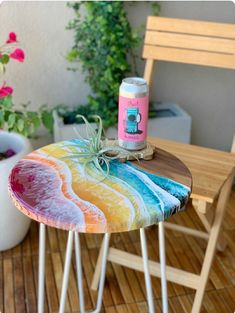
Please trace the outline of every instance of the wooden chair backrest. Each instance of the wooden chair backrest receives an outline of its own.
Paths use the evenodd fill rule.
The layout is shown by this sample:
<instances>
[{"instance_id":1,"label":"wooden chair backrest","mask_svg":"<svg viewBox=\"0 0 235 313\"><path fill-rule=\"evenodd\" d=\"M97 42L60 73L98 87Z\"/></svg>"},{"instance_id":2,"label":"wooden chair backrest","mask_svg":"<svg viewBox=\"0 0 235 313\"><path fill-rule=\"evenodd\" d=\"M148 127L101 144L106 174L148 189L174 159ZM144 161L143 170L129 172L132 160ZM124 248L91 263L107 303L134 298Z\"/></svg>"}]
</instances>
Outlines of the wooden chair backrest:
<instances>
[{"instance_id":1,"label":"wooden chair backrest","mask_svg":"<svg viewBox=\"0 0 235 313\"><path fill-rule=\"evenodd\" d=\"M179 19L149 16L147 22L143 53L143 58L147 59L144 76L148 83L150 84L154 63L157 60L184 63L209 66L224 68L235 69L235 24L215 23L210 22Z\"/></svg>"}]
</instances>

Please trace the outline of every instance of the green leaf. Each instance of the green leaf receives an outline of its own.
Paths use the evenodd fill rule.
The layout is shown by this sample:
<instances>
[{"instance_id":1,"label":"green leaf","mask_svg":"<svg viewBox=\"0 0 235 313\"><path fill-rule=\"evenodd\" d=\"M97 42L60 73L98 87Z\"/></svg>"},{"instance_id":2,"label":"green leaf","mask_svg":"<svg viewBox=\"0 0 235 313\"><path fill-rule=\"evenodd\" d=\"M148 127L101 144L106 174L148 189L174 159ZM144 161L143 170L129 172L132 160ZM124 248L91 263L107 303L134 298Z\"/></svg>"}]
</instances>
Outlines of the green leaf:
<instances>
[{"instance_id":1,"label":"green leaf","mask_svg":"<svg viewBox=\"0 0 235 313\"><path fill-rule=\"evenodd\" d=\"M8 119L7 123L9 128L12 128L14 126L16 118L16 114L15 113L11 113L8 118Z\"/></svg>"},{"instance_id":2,"label":"green leaf","mask_svg":"<svg viewBox=\"0 0 235 313\"><path fill-rule=\"evenodd\" d=\"M1 129L4 125L4 121L5 123L4 118L4 111L2 110L0 110L0 127Z\"/></svg>"},{"instance_id":3,"label":"green leaf","mask_svg":"<svg viewBox=\"0 0 235 313\"><path fill-rule=\"evenodd\" d=\"M160 13L161 9L161 5L157 2L156 1L151 3L153 15L158 16Z\"/></svg>"},{"instance_id":4,"label":"green leaf","mask_svg":"<svg viewBox=\"0 0 235 313\"><path fill-rule=\"evenodd\" d=\"M34 126L35 129L39 128L41 124L41 121L39 117L37 116L38 117L35 116L32 120L32 122Z\"/></svg>"},{"instance_id":5,"label":"green leaf","mask_svg":"<svg viewBox=\"0 0 235 313\"><path fill-rule=\"evenodd\" d=\"M41 118L42 118L43 125L51 132L53 131L53 128L54 120L51 112L45 111L43 111L42 114Z\"/></svg>"},{"instance_id":6,"label":"green leaf","mask_svg":"<svg viewBox=\"0 0 235 313\"><path fill-rule=\"evenodd\" d=\"M3 64L7 64L8 63L10 59L8 55L7 54L3 54L0 58L0 62Z\"/></svg>"},{"instance_id":7,"label":"green leaf","mask_svg":"<svg viewBox=\"0 0 235 313\"><path fill-rule=\"evenodd\" d=\"M24 120L22 119L18 119L17 122L17 129L20 131L18 132L22 132L24 128Z\"/></svg>"},{"instance_id":8,"label":"green leaf","mask_svg":"<svg viewBox=\"0 0 235 313\"><path fill-rule=\"evenodd\" d=\"M3 98L0 103L3 107L10 109L13 105L12 100L12 96L10 95L8 96Z\"/></svg>"},{"instance_id":9,"label":"green leaf","mask_svg":"<svg viewBox=\"0 0 235 313\"><path fill-rule=\"evenodd\" d=\"M6 123L7 123L9 116L11 113L10 111L6 110L4 112L4 119Z\"/></svg>"},{"instance_id":10,"label":"green leaf","mask_svg":"<svg viewBox=\"0 0 235 313\"><path fill-rule=\"evenodd\" d=\"M30 136L29 135L29 127L27 126L25 126L22 132L22 134L26 137Z\"/></svg>"},{"instance_id":11,"label":"green leaf","mask_svg":"<svg viewBox=\"0 0 235 313\"><path fill-rule=\"evenodd\" d=\"M77 50L73 49L67 53L66 59L70 62L71 62L77 59L79 54Z\"/></svg>"},{"instance_id":12,"label":"green leaf","mask_svg":"<svg viewBox=\"0 0 235 313\"><path fill-rule=\"evenodd\" d=\"M27 112L26 114L31 123L33 124L35 129L36 129L41 125L40 114L41 113L35 112Z\"/></svg>"},{"instance_id":13,"label":"green leaf","mask_svg":"<svg viewBox=\"0 0 235 313\"><path fill-rule=\"evenodd\" d=\"M35 132L35 128L33 124L31 123L29 126L29 134L33 134Z\"/></svg>"}]
</instances>

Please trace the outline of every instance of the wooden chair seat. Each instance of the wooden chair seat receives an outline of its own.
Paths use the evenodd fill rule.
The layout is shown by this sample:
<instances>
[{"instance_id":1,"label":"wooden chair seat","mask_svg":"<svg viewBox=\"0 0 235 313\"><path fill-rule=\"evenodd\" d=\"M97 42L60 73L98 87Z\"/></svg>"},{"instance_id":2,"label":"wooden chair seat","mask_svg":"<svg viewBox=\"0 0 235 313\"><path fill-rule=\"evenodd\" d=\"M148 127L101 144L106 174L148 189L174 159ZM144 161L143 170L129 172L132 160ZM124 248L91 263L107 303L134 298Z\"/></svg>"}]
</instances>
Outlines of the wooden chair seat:
<instances>
[{"instance_id":1,"label":"wooden chair seat","mask_svg":"<svg viewBox=\"0 0 235 313\"><path fill-rule=\"evenodd\" d=\"M158 138L149 138L149 141L158 147L163 149L175 155L189 167L193 177L193 187L191 197L193 199L202 200L212 204L217 198L223 185L232 172L235 166L235 154L231 153L207 148L194 145L185 144Z\"/></svg>"}]
</instances>

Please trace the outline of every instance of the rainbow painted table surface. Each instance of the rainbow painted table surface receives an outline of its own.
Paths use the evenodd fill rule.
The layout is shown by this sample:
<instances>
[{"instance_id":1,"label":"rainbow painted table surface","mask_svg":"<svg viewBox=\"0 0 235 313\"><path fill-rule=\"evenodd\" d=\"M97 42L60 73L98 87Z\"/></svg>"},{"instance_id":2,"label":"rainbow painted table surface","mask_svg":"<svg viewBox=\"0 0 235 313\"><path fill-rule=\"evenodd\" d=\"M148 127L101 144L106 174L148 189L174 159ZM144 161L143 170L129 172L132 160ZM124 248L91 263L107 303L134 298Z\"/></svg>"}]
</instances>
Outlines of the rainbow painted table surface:
<instances>
[{"instance_id":1,"label":"rainbow painted table surface","mask_svg":"<svg viewBox=\"0 0 235 313\"><path fill-rule=\"evenodd\" d=\"M191 174L184 164L174 156L158 148L154 160L146 161L121 163L113 160L110 165L110 175L105 179L99 170L91 163L87 166L85 172L83 165L79 159L73 160L66 158L72 153L79 152L83 144L83 140L71 140L49 145L33 152L20 161L13 169L9 178L9 188L11 196L18 209L31 218L41 223L58 228L80 232L100 233L129 231L155 224L166 219L183 208L191 192Z\"/></svg>"}]
</instances>

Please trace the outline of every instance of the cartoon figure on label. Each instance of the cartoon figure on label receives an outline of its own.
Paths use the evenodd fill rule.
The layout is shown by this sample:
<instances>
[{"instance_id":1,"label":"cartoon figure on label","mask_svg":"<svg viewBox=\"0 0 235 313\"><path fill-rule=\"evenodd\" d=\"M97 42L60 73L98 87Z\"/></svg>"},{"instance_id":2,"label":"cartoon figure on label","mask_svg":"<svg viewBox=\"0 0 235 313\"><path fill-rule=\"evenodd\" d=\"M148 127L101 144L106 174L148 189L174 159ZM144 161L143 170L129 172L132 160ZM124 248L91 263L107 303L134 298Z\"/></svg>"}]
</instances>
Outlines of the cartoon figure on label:
<instances>
[{"instance_id":1,"label":"cartoon figure on label","mask_svg":"<svg viewBox=\"0 0 235 313\"><path fill-rule=\"evenodd\" d=\"M140 123L141 119L141 115L139 112L139 108L127 108L126 110L125 131L126 133L131 134L141 134L142 132L142 131L138 129L138 124Z\"/></svg>"}]
</instances>

